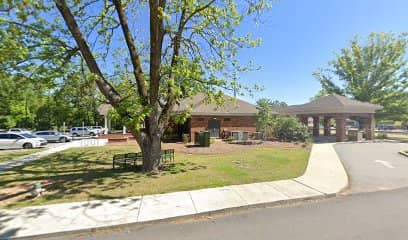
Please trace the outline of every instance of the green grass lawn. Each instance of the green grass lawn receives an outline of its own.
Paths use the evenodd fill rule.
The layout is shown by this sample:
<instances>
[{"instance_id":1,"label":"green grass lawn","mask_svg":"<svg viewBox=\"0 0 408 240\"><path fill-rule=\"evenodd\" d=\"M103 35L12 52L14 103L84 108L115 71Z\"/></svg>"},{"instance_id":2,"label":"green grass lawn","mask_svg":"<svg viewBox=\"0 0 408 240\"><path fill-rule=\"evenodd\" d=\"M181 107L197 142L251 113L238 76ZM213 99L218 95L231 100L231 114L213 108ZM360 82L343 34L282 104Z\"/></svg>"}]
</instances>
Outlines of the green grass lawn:
<instances>
[{"instance_id":1,"label":"green grass lawn","mask_svg":"<svg viewBox=\"0 0 408 240\"><path fill-rule=\"evenodd\" d=\"M408 140L408 134L391 133L387 133L387 138L389 139L403 141L407 142Z\"/></svg>"},{"instance_id":2,"label":"green grass lawn","mask_svg":"<svg viewBox=\"0 0 408 240\"><path fill-rule=\"evenodd\" d=\"M7 204L5 207L20 207L24 206L99 199L106 199L148 194L154 194L238 184L293 178L303 174L307 165L310 149L298 147L294 148L250 148L246 151L215 155L196 155L176 153L175 159L175 165L155 175L149 175L133 169L123 170L112 170L112 158L113 154L138 151L138 149L127 146L106 146L104 147L80 148L67 150L24 165L5 172L0 172L0 190L25 184L31 184L37 181L51 181L52 184L48 187L49 193L35 200L21 200Z\"/></svg>"},{"instance_id":3,"label":"green grass lawn","mask_svg":"<svg viewBox=\"0 0 408 240\"><path fill-rule=\"evenodd\" d=\"M0 150L0 162L3 162L15 159L22 156L31 154L37 152L45 150L41 148L39 149L24 149L6 150Z\"/></svg>"},{"instance_id":4,"label":"green grass lawn","mask_svg":"<svg viewBox=\"0 0 408 240\"><path fill-rule=\"evenodd\" d=\"M404 142L408 142L408 134L400 133L385 133L386 137L385 138L387 139L400 141ZM377 133L377 137L378 135L380 140L383 136L383 133Z\"/></svg>"}]
</instances>

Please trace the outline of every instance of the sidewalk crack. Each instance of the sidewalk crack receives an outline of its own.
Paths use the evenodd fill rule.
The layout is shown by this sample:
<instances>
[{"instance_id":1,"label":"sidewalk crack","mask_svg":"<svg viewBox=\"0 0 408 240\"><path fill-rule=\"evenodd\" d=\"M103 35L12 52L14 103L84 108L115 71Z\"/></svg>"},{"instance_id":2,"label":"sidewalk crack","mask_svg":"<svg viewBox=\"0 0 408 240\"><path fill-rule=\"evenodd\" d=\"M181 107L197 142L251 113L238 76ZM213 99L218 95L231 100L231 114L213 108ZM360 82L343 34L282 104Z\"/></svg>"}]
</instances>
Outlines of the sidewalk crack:
<instances>
[{"instance_id":1,"label":"sidewalk crack","mask_svg":"<svg viewBox=\"0 0 408 240\"><path fill-rule=\"evenodd\" d=\"M138 208L137 219L136 217L137 221L139 221L139 217L143 202L144 197L142 194L140 201L139 210Z\"/></svg>"},{"instance_id":2,"label":"sidewalk crack","mask_svg":"<svg viewBox=\"0 0 408 240\"><path fill-rule=\"evenodd\" d=\"M191 194L190 190L188 193L192 202L195 212L196 213L198 213L196 206L193 199L191 195Z\"/></svg>"},{"instance_id":3,"label":"sidewalk crack","mask_svg":"<svg viewBox=\"0 0 408 240\"><path fill-rule=\"evenodd\" d=\"M291 179L294 181L304 186L320 193L324 195L329 195L317 189L303 183L295 179Z\"/></svg>"}]
</instances>

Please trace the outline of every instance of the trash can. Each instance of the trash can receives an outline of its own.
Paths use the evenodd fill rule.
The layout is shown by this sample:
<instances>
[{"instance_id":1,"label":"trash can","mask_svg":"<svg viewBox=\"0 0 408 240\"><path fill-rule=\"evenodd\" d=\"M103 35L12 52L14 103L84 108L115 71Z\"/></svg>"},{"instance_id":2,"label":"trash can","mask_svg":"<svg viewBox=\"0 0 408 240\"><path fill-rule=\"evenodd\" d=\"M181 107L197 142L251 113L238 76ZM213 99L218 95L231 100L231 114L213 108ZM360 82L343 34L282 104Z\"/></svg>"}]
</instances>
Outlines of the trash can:
<instances>
[{"instance_id":1,"label":"trash can","mask_svg":"<svg viewBox=\"0 0 408 240\"><path fill-rule=\"evenodd\" d=\"M209 131L206 131L202 132L202 142L201 146L208 147L210 146L210 133Z\"/></svg>"},{"instance_id":2,"label":"trash can","mask_svg":"<svg viewBox=\"0 0 408 240\"><path fill-rule=\"evenodd\" d=\"M201 136L200 132L195 132L194 144L196 145L200 145L200 142Z\"/></svg>"},{"instance_id":3,"label":"trash can","mask_svg":"<svg viewBox=\"0 0 408 240\"><path fill-rule=\"evenodd\" d=\"M351 141L361 141L363 137L363 136L362 132L357 129L349 129L348 132L348 140Z\"/></svg>"},{"instance_id":4,"label":"trash can","mask_svg":"<svg viewBox=\"0 0 408 240\"><path fill-rule=\"evenodd\" d=\"M199 132L195 132L195 135L194 144L197 145L205 147L209 147L210 145L210 132L208 131L203 131Z\"/></svg>"}]
</instances>

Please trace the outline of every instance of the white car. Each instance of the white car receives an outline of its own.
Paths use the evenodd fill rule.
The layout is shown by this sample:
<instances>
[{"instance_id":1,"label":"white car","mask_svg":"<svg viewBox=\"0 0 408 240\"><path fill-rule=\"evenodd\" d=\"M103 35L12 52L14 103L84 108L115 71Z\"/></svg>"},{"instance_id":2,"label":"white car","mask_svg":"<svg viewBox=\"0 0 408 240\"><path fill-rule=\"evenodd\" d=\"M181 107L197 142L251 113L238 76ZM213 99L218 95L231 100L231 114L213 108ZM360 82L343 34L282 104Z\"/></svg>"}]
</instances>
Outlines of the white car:
<instances>
[{"instance_id":1,"label":"white car","mask_svg":"<svg viewBox=\"0 0 408 240\"><path fill-rule=\"evenodd\" d=\"M101 126L87 126L87 128L92 130L96 130L97 134L100 135L98 134L103 134L105 129Z\"/></svg>"},{"instance_id":2,"label":"white car","mask_svg":"<svg viewBox=\"0 0 408 240\"><path fill-rule=\"evenodd\" d=\"M48 141L46 142L60 142L62 143L72 141L72 137L64 134L57 131L36 131L38 132L34 132L33 135L44 139Z\"/></svg>"},{"instance_id":3,"label":"white car","mask_svg":"<svg viewBox=\"0 0 408 240\"><path fill-rule=\"evenodd\" d=\"M22 134L24 133L31 134L31 131L29 131L23 128L12 128L7 132L12 133Z\"/></svg>"},{"instance_id":4,"label":"white car","mask_svg":"<svg viewBox=\"0 0 408 240\"><path fill-rule=\"evenodd\" d=\"M34 148L38 148L46 145L47 143L46 139L39 138L30 134L25 133L21 134L9 133L0 133L0 149L5 149L22 148L27 149Z\"/></svg>"},{"instance_id":5,"label":"white car","mask_svg":"<svg viewBox=\"0 0 408 240\"><path fill-rule=\"evenodd\" d=\"M74 137L83 136L96 136L98 135L98 131L95 129L90 129L86 127L74 127L70 129L70 135Z\"/></svg>"}]
</instances>

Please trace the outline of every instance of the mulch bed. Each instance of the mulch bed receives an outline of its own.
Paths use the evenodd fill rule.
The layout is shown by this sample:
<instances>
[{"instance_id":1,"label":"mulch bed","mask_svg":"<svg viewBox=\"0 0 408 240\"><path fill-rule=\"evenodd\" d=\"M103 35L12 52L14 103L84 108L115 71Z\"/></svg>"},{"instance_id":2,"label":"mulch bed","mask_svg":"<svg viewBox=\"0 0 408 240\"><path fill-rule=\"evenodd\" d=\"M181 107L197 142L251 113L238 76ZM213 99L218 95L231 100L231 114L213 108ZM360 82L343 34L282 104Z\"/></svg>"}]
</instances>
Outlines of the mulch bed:
<instances>
[{"instance_id":1,"label":"mulch bed","mask_svg":"<svg viewBox=\"0 0 408 240\"><path fill-rule=\"evenodd\" d=\"M231 144L224 142L218 139L216 142L210 145L210 147L203 147L195 146L191 144L186 145L182 143L162 143L162 148L169 149L175 149L175 152L190 154L208 155L215 154L220 154L234 152L244 151L250 149L256 148L273 147L284 148L305 147L310 148L310 144L299 143L289 142L267 141L259 142L261 141L253 141L256 143L247 145L245 144ZM125 143L116 142L114 144L113 142L108 144L111 146L137 145L136 141L129 141Z\"/></svg>"}]
</instances>

